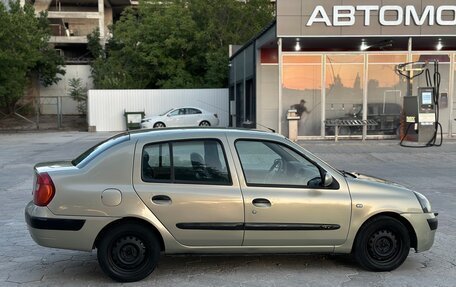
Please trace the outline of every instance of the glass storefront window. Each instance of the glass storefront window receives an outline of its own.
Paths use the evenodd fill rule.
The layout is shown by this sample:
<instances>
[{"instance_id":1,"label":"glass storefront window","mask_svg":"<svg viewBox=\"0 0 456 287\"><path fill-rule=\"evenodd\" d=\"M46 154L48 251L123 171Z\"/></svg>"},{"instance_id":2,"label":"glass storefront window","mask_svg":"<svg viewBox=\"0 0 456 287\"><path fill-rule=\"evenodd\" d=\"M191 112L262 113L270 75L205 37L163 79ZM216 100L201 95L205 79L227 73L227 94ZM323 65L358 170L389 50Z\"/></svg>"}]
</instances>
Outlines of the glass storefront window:
<instances>
[{"instance_id":1,"label":"glass storefront window","mask_svg":"<svg viewBox=\"0 0 456 287\"><path fill-rule=\"evenodd\" d=\"M301 117L298 123L298 136L321 136L321 99L322 77L322 55L310 55L294 54L292 55L283 55L283 62L282 105L283 109L282 113L283 117L281 121L283 134L288 134L288 123L286 119L287 111L293 108L297 109Z\"/></svg>"},{"instance_id":2,"label":"glass storefront window","mask_svg":"<svg viewBox=\"0 0 456 287\"><path fill-rule=\"evenodd\" d=\"M364 54L348 54L346 55L326 55L326 77L325 81L326 95L326 106L325 104L326 119L338 119L342 120L349 119L362 119L362 113L364 78ZM362 128L359 127L340 127L340 135L362 135ZM326 127L326 135L334 135L334 127Z\"/></svg>"},{"instance_id":3,"label":"glass storefront window","mask_svg":"<svg viewBox=\"0 0 456 287\"><path fill-rule=\"evenodd\" d=\"M403 96L405 96L407 87L405 78L398 75L395 70L398 64L407 62L407 54L370 54L368 57L368 66L367 119L376 121L378 125L368 126L367 135L394 135L399 133L399 129L403 102Z\"/></svg>"},{"instance_id":4,"label":"glass storefront window","mask_svg":"<svg viewBox=\"0 0 456 287\"><path fill-rule=\"evenodd\" d=\"M450 120L452 124L452 133L454 137L456 134L456 55L455 53L453 61L454 71L454 78L453 87L452 102L453 100L452 109L452 115L450 119ZM450 99L452 98L448 98L448 104L450 103Z\"/></svg>"},{"instance_id":5,"label":"glass storefront window","mask_svg":"<svg viewBox=\"0 0 456 287\"><path fill-rule=\"evenodd\" d=\"M367 127L367 135L379 136L399 134L403 105L403 97L407 95L407 80L397 74L395 69L397 65L408 61L408 54L404 52L388 53L343 54L321 54L287 53L283 54L282 95L282 117L281 122L283 134L288 134L287 109L296 108L301 114L298 136L320 136L323 119L362 119L375 120L377 125ZM434 53L412 53L412 61L428 62L431 78L434 71L432 60L438 60L441 77L440 90L440 121L443 127L443 132L448 133L451 124L452 132L456 135L456 121L453 120L456 114L456 97L452 97L452 93L456 95L456 75L453 85L454 91L450 91L450 82L451 58L454 62L454 73L456 74L456 54ZM428 86L425 74L413 79L413 95L417 94L418 88ZM339 135L362 135L362 127L342 127ZM325 88L325 118L322 117L322 110L323 88ZM367 98L367 111L364 115L363 105L364 91L365 87ZM334 127L327 127L324 134L328 136L334 135ZM453 118L449 118L452 110Z\"/></svg>"}]
</instances>

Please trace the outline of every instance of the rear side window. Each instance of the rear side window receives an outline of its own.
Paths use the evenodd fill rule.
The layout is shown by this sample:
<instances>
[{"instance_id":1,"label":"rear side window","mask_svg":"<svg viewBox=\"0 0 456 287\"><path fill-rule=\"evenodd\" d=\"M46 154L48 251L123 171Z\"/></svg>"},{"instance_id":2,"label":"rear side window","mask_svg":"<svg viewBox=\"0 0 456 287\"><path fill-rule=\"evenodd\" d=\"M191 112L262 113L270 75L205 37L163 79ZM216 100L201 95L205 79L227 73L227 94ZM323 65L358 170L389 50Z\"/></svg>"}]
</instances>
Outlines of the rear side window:
<instances>
[{"instance_id":1,"label":"rear side window","mask_svg":"<svg viewBox=\"0 0 456 287\"><path fill-rule=\"evenodd\" d=\"M84 152L72 161L72 165L81 167L84 166L97 156L107 150L114 146L127 141L130 139L130 135L127 133L121 133L110 138L90 148Z\"/></svg>"},{"instance_id":2,"label":"rear side window","mask_svg":"<svg viewBox=\"0 0 456 287\"><path fill-rule=\"evenodd\" d=\"M167 142L163 144L149 145L144 148L142 156L142 176L144 181L167 181L171 180L171 167L170 146Z\"/></svg>"},{"instance_id":3,"label":"rear side window","mask_svg":"<svg viewBox=\"0 0 456 287\"><path fill-rule=\"evenodd\" d=\"M200 110L192 108L187 108L187 114L201 114L202 112Z\"/></svg>"},{"instance_id":4,"label":"rear side window","mask_svg":"<svg viewBox=\"0 0 456 287\"><path fill-rule=\"evenodd\" d=\"M231 178L228 170L225 153L220 142L216 140L193 140L191 141L181 141L146 145L143 150L142 169L142 180L148 182L163 181L177 183L193 183L223 185L231 185Z\"/></svg>"}]
</instances>

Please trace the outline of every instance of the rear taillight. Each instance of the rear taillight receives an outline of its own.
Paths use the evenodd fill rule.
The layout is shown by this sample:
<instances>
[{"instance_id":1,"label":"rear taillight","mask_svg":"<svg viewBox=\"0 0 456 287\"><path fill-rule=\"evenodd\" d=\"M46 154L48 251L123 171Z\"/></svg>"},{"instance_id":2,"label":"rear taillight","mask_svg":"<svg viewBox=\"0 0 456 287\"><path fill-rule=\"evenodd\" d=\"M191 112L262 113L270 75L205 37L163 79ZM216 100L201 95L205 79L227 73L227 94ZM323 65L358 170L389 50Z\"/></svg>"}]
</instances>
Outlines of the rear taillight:
<instances>
[{"instance_id":1,"label":"rear taillight","mask_svg":"<svg viewBox=\"0 0 456 287\"><path fill-rule=\"evenodd\" d=\"M215 117L218 118L218 114L214 114Z\"/></svg>"},{"instance_id":2,"label":"rear taillight","mask_svg":"<svg viewBox=\"0 0 456 287\"><path fill-rule=\"evenodd\" d=\"M33 193L34 199L34 204L38 206L47 206L53 198L55 194L55 187L53 182L51 178L48 173L39 173L41 174L36 174L36 181L35 188Z\"/></svg>"}]
</instances>

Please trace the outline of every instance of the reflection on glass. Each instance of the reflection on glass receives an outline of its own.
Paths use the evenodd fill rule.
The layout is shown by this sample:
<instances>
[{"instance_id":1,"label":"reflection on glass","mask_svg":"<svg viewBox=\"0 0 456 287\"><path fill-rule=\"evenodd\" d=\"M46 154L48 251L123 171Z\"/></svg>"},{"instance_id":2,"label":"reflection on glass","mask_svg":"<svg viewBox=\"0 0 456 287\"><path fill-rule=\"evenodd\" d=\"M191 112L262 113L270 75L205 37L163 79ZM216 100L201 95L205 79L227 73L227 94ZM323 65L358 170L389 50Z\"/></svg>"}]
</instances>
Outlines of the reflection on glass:
<instances>
[{"instance_id":1,"label":"reflection on glass","mask_svg":"<svg viewBox=\"0 0 456 287\"><path fill-rule=\"evenodd\" d=\"M326 77L325 81L326 95L326 119L338 119L342 120L351 119L362 119L363 86L364 84L364 55L359 55L326 55ZM358 127L340 127L340 135L362 134L362 128ZM326 127L326 135L334 135L334 127Z\"/></svg>"},{"instance_id":2,"label":"reflection on glass","mask_svg":"<svg viewBox=\"0 0 456 287\"><path fill-rule=\"evenodd\" d=\"M453 71L455 74L454 78L453 93L452 97L453 99L453 118L451 119L450 120L452 124L452 131L453 135L456 135L456 95L456 64L454 64L454 67L455 71ZM450 100L449 95L448 96L446 100L448 106L448 104ZM456 63L456 53L454 56L454 63Z\"/></svg>"},{"instance_id":3,"label":"reflection on glass","mask_svg":"<svg viewBox=\"0 0 456 287\"><path fill-rule=\"evenodd\" d=\"M283 112L282 110L283 117L281 122L282 126L282 131L286 136L288 133L288 122L286 118L288 109L296 109L301 117L298 123L298 136L319 136L321 133L321 93L322 56L318 55L306 55L298 54L296 55L285 55L283 58L284 62L283 71L283 93L282 102Z\"/></svg>"},{"instance_id":4,"label":"reflection on glass","mask_svg":"<svg viewBox=\"0 0 456 287\"><path fill-rule=\"evenodd\" d=\"M368 126L367 135L394 135L399 133L399 129L403 102L403 98L406 94L406 79L396 74L395 69L398 64L407 62L407 54L383 54L381 55L368 55L368 81L367 104L367 119L376 121L377 125Z\"/></svg>"}]
</instances>

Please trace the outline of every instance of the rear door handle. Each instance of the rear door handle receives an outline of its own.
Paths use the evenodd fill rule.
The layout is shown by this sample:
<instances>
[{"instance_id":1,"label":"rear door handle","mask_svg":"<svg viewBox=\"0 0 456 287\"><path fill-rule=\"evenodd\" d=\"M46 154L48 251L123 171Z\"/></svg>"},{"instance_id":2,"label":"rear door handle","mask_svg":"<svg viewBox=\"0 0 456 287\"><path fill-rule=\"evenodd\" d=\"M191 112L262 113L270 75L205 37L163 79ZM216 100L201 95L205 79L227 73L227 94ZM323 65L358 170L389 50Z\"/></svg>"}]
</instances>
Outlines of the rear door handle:
<instances>
[{"instance_id":1,"label":"rear door handle","mask_svg":"<svg viewBox=\"0 0 456 287\"><path fill-rule=\"evenodd\" d=\"M158 205L170 205L172 202L171 198L169 196L163 195L157 195L152 197L152 202Z\"/></svg>"},{"instance_id":2,"label":"rear door handle","mask_svg":"<svg viewBox=\"0 0 456 287\"><path fill-rule=\"evenodd\" d=\"M253 199L252 204L257 207L263 207L263 208L267 207L271 207L271 203L268 199L262 198L255 198L257 199Z\"/></svg>"}]
</instances>

